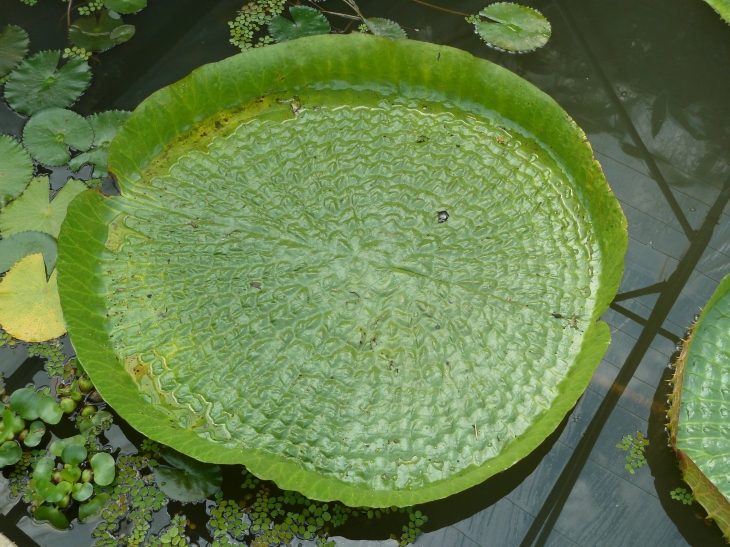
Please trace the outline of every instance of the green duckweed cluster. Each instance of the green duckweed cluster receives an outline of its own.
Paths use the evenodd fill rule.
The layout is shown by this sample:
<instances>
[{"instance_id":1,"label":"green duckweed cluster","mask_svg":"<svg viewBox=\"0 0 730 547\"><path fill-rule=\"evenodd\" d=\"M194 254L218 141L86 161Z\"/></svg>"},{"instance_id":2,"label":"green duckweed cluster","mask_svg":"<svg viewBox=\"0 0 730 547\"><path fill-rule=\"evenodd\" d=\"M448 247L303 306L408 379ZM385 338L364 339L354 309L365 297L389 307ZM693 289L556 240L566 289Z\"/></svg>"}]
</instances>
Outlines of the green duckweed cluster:
<instances>
[{"instance_id":1,"label":"green duckweed cluster","mask_svg":"<svg viewBox=\"0 0 730 547\"><path fill-rule=\"evenodd\" d=\"M258 486L260 482L258 478L253 475L244 467L242 473L244 477L244 481L241 486L244 489L254 489Z\"/></svg>"},{"instance_id":2,"label":"green duckweed cluster","mask_svg":"<svg viewBox=\"0 0 730 547\"><path fill-rule=\"evenodd\" d=\"M234 544L230 541L233 540L238 543L242 542L249 529L248 523L244 521L244 513L242 506L233 500L222 500L222 492L216 496L217 505L208 508L208 514L211 516L207 524L213 539L211 547L221 547Z\"/></svg>"},{"instance_id":3,"label":"green duckweed cluster","mask_svg":"<svg viewBox=\"0 0 730 547\"><path fill-rule=\"evenodd\" d=\"M257 47L261 47L273 42L273 38L267 34L258 38L254 44L254 37L255 33L261 30L261 27L268 24L274 16L281 14L286 3L286 0L254 0L243 6L237 15L236 19L228 23L230 28L230 42L244 51Z\"/></svg>"},{"instance_id":4,"label":"green duckweed cluster","mask_svg":"<svg viewBox=\"0 0 730 547\"><path fill-rule=\"evenodd\" d=\"M0 330L0 348L6 346L12 349L17 345L18 341L12 337L9 333Z\"/></svg>"},{"instance_id":5,"label":"green duckweed cluster","mask_svg":"<svg viewBox=\"0 0 730 547\"><path fill-rule=\"evenodd\" d=\"M166 496L154 486L153 475L149 466L150 460L142 455L131 455L129 456L120 456L117 461L117 478L113 487L110 491L112 498L105 510L101 513L102 521L92 533L95 547L134 547L143 546L155 513L167 504ZM126 520L129 525L124 527L129 533L120 533L121 523Z\"/></svg>"},{"instance_id":6,"label":"green duckweed cluster","mask_svg":"<svg viewBox=\"0 0 730 547\"><path fill-rule=\"evenodd\" d=\"M688 492L686 488L677 488L669 493L673 500L674 499L680 501L686 505L691 505L693 501L693 497L691 493Z\"/></svg>"},{"instance_id":7,"label":"green duckweed cluster","mask_svg":"<svg viewBox=\"0 0 730 547\"><path fill-rule=\"evenodd\" d=\"M78 11L80 15L89 15L94 12L102 10L104 6L103 0L91 0L84 6L79 6Z\"/></svg>"},{"instance_id":8,"label":"green duckweed cluster","mask_svg":"<svg viewBox=\"0 0 730 547\"><path fill-rule=\"evenodd\" d=\"M170 524L164 528L159 534L151 537L145 545L147 547L167 547L171 546L180 547L185 547L190 545L190 540L185 534L185 530L187 521L184 515L175 515L172 519Z\"/></svg>"},{"instance_id":9,"label":"green duckweed cluster","mask_svg":"<svg viewBox=\"0 0 730 547\"><path fill-rule=\"evenodd\" d=\"M30 477L29 478L30 469L35 466L38 460L45 455L45 451L34 449L23 453L20 460L15 465L9 476L10 480L9 485L11 497L15 498L24 493L28 485Z\"/></svg>"},{"instance_id":10,"label":"green duckweed cluster","mask_svg":"<svg viewBox=\"0 0 730 547\"><path fill-rule=\"evenodd\" d=\"M646 460L644 454L645 448L649 445L649 441L642 432L637 431L636 436L627 435L622 438L622 442L614 446L619 449L628 452L626 459L627 463L623 466L633 475L636 469L640 468L646 464Z\"/></svg>"},{"instance_id":11,"label":"green duckweed cluster","mask_svg":"<svg viewBox=\"0 0 730 547\"><path fill-rule=\"evenodd\" d=\"M63 346L59 340L52 340L51 341L39 343L29 343L28 350L29 357L40 357L46 359L46 363L45 368L50 376L61 376L64 372L64 366L66 359L63 353Z\"/></svg>"},{"instance_id":12,"label":"green duckweed cluster","mask_svg":"<svg viewBox=\"0 0 730 547\"><path fill-rule=\"evenodd\" d=\"M91 53L84 48L74 46L71 48L64 48L62 56L64 58L79 58L86 61L91 57Z\"/></svg>"}]
</instances>

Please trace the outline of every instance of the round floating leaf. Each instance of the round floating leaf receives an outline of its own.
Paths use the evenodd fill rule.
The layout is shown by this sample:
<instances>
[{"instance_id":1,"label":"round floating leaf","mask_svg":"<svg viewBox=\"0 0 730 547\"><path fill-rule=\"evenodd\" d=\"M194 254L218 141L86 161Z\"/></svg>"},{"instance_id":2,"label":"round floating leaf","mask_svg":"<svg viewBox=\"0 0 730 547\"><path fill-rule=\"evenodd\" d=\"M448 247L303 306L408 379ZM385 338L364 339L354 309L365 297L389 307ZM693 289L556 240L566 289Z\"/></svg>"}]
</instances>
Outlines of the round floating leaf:
<instances>
[{"instance_id":1,"label":"round floating leaf","mask_svg":"<svg viewBox=\"0 0 730 547\"><path fill-rule=\"evenodd\" d=\"M72 484L78 482L81 477L82 473L80 468L76 465L72 465L69 469L65 469L65 468L61 471L61 475L64 480Z\"/></svg>"},{"instance_id":2,"label":"round floating leaf","mask_svg":"<svg viewBox=\"0 0 730 547\"><path fill-rule=\"evenodd\" d=\"M32 115L45 109L55 107L64 108L70 105L79 98L91 80L91 69L86 62L78 58L71 59L67 64L56 70L61 55L60 51L45 51L36 54L23 61L17 69L11 73L5 87L5 97L7 101L14 110L27 115Z\"/></svg>"},{"instance_id":3,"label":"round floating leaf","mask_svg":"<svg viewBox=\"0 0 730 547\"><path fill-rule=\"evenodd\" d=\"M730 0L705 0L721 17L724 21L730 24Z\"/></svg>"},{"instance_id":4,"label":"round floating leaf","mask_svg":"<svg viewBox=\"0 0 730 547\"><path fill-rule=\"evenodd\" d=\"M91 483L78 483L73 485L72 492L72 496L75 500L80 501L84 501L91 497L93 493L93 487Z\"/></svg>"},{"instance_id":5,"label":"round floating leaf","mask_svg":"<svg viewBox=\"0 0 730 547\"><path fill-rule=\"evenodd\" d=\"M328 21L324 15L316 9L306 6L291 6L290 13L295 22L293 22L279 15L274 16L268 24L268 28L271 35L277 42L284 42L298 38L321 34L325 34L330 32L330 26Z\"/></svg>"},{"instance_id":6,"label":"round floating leaf","mask_svg":"<svg viewBox=\"0 0 730 547\"><path fill-rule=\"evenodd\" d=\"M53 397L42 395L37 407L40 419L49 424L52 425L59 423L63 415L63 413L58 404Z\"/></svg>"},{"instance_id":7,"label":"round floating leaf","mask_svg":"<svg viewBox=\"0 0 730 547\"><path fill-rule=\"evenodd\" d=\"M106 486L112 483L115 477L115 465L114 458L106 452L99 452L93 456L90 460L91 465L94 472L94 482L100 486Z\"/></svg>"},{"instance_id":8,"label":"round floating leaf","mask_svg":"<svg viewBox=\"0 0 730 547\"><path fill-rule=\"evenodd\" d=\"M43 522L48 521L55 529L64 530L70 528L70 523L66 517L58 508L47 505L41 505L34 510L33 515L36 521Z\"/></svg>"},{"instance_id":9,"label":"round floating leaf","mask_svg":"<svg viewBox=\"0 0 730 547\"><path fill-rule=\"evenodd\" d=\"M0 283L0 327L17 339L30 342L41 342L62 336L66 331L59 299L55 269L47 281L43 255L34 253L18 261L8 272ZM38 409L40 417L48 423L56 423L59 421L49 422Z\"/></svg>"},{"instance_id":10,"label":"round floating leaf","mask_svg":"<svg viewBox=\"0 0 730 547\"><path fill-rule=\"evenodd\" d=\"M70 445L65 447L62 452L61 457L64 463L72 465L78 465L86 459L88 454L86 449L83 445L75 444Z\"/></svg>"},{"instance_id":11,"label":"round floating leaf","mask_svg":"<svg viewBox=\"0 0 730 547\"><path fill-rule=\"evenodd\" d=\"M57 457L61 457L64 449L71 445L79 445L83 446L86 441L85 437L81 435L76 435L69 438L55 440L51 445L49 449L52 454Z\"/></svg>"},{"instance_id":12,"label":"round floating leaf","mask_svg":"<svg viewBox=\"0 0 730 547\"><path fill-rule=\"evenodd\" d=\"M111 499L110 494L103 493L96 495L89 501L80 505L78 515L79 521L83 522L90 517L99 513L108 504Z\"/></svg>"},{"instance_id":13,"label":"round floating leaf","mask_svg":"<svg viewBox=\"0 0 730 547\"><path fill-rule=\"evenodd\" d=\"M134 25L125 24L118 27L110 33L110 39L118 44L123 43L131 39L134 35L136 31Z\"/></svg>"},{"instance_id":14,"label":"round floating leaf","mask_svg":"<svg viewBox=\"0 0 730 547\"><path fill-rule=\"evenodd\" d=\"M146 7L147 3L147 0L104 0L104 5L109 9L122 14L127 14L136 12Z\"/></svg>"},{"instance_id":15,"label":"round floating leaf","mask_svg":"<svg viewBox=\"0 0 730 547\"><path fill-rule=\"evenodd\" d=\"M730 540L730 438L727 433L730 426L730 354L727 350L730 331L730 275L723 279L705 307L690 336L684 343L680 357L677 362L669 418L670 439L676 451L685 481L691 486L693 498L705 508L710 518L714 519L722 531L726 539Z\"/></svg>"},{"instance_id":16,"label":"round floating leaf","mask_svg":"<svg viewBox=\"0 0 730 547\"><path fill-rule=\"evenodd\" d=\"M122 19L111 17L107 10L102 10L97 17L96 15L90 15L74 20L69 30L69 36L73 44L77 47L83 48L89 51L104 51L114 46L117 42L110 35L124 25Z\"/></svg>"},{"instance_id":17,"label":"round floating leaf","mask_svg":"<svg viewBox=\"0 0 730 547\"><path fill-rule=\"evenodd\" d=\"M23 146L17 142L14 138L9 135L0 135L0 157L4 160L0 164L0 208L4 207L11 201L19 196L27 186L32 177L33 171L33 163L30 156Z\"/></svg>"},{"instance_id":18,"label":"round floating leaf","mask_svg":"<svg viewBox=\"0 0 730 547\"><path fill-rule=\"evenodd\" d=\"M381 18L370 18L365 20L365 23L368 29L375 35L391 39L406 39L407 37L406 32L396 23L390 20Z\"/></svg>"},{"instance_id":19,"label":"round floating leaf","mask_svg":"<svg viewBox=\"0 0 730 547\"><path fill-rule=\"evenodd\" d=\"M155 480L158 487L165 495L172 499L184 502L198 502L204 500L219 490L222 484L222 474L219 466L203 463L168 449L164 454L165 460L175 467L160 465L155 468Z\"/></svg>"},{"instance_id":20,"label":"round floating leaf","mask_svg":"<svg viewBox=\"0 0 730 547\"><path fill-rule=\"evenodd\" d=\"M7 236L0 240L0 273L7 271L17 262L22 258L31 254L42 253L45 264L46 274L50 274L55 267L57 252L57 245L55 239L47 233L36 231L25 231Z\"/></svg>"},{"instance_id":21,"label":"round floating leaf","mask_svg":"<svg viewBox=\"0 0 730 547\"><path fill-rule=\"evenodd\" d=\"M6 25L0 37L0 80L7 75L21 62L27 53L29 44L28 34L20 27L13 25Z\"/></svg>"},{"instance_id":22,"label":"round floating leaf","mask_svg":"<svg viewBox=\"0 0 730 547\"><path fill-rule=\"evenodd\" d=\"M71 205L59 239L58 269L65 316L76 353L101 395L126 421L148 437L204 462L244 464L255 475L316 499L337 499L353 506L411 505L460 492L513 465L545 440L583 393L611 338L606 324L598 321L619 288L627 239L625 219L580 129L553 100L513 73L456 49L408 40L388 40L361 33L344 36L324 35L258 49L204 67L146 99L119 130L109 150L109 168L118 180L122 196L106 198L94 191L82 192Z\"/></svg>"},{"instance_id":23,"label":"round floating leaf","mask_svg":"<svg viewBox=\"0 0 730 547\"><path fill-rule=\"evenodd\" d=\"M49 480L53 471L55 470L55 459L50 457L44 457L39 459L35 466L32 477L37 481L43 479Z\"/></svg>"},{"instance_id":24,"label":"round floating leaf","mask_svg":"<svg viewBox=\"0 0 730 547\"><path fill-rule=\"evenodd\" d=\"M68 110L57 108L49 108L33 116L26 124L23 131L23 141L34 159L46 165L53 166L58 166L68 162L71 157L68 147L83 151L91 147L94 135L91 126L83 117L76 113Z\"/></svg>"},{"instance_id":25,"label":"round floating leaf","mask_svg":"<svg viewBox=\"0 0 730 547\"><path fill-rule=\"evenodd\" d=\"M9 402L12 409L25 419L30 420L34 420L38 418L37 406L40 399L40 395L30 388L22 388L14 391L9 398Z\"/></svg>"},{"instance_id":26,"label":"round floating leaf","mask_svg":"<svg viewBox=\"0 0 730 547\"><path fill-rule=\"evenodd\" d=\"M545 45L551 36L551 26L548 20L539 12L533 8L513 3L500 2L490 5L481 11L479 15L488 18L492 21L479 21L475 23L476 31L482 39L490 45L502 50L513 52L524 52L534 50Z\"/></svg>"},{"instance_id":27,"label":"round floating leaf","mask_svg":"<svg viewBox=\"0 0 730 547\"><path fill-rule=\"evenodd\" d=\"M86 185L79 180L69 179L49 204L50 186L48 177L39 177L33 179L24 193L17 199L0 212L0 233L4 237L26 231L41 231L57 238L62 224L66 215L68 205L78 194L87 189Z\"/></svg>"},{"instance_id":28,"label":"round floating leaf","mask_svg":"<svg viewBox=\"0 0 730 547\"><path fill-rule=\"evenodd\" d=\"M0 445L0 468L15 464L19 461L22 455L22 450L19 444L15 441L7 441Z\"/></svg>"},{"instance_id":29,"label":"round floating leaf","mask_svg":"<svg viewBox=\"0 0 730 547\"><path fill-rule=\"evenodd\" d=\"M35 421L30 424L28 436L23 441L26 446L32 448L38 446L46 432L46 428L44 423L40 421Z\"/></svg>"},{"instance_id":30,"label":"round floating leaf","mask_svg":"<svg viewBox=\"0 0 730 547\"><path fill-rule=\"evenodd\" d=\"M88 163L94 165L94 177L105 177L108 175L107 170L107 165L108 147L115 135L117 130L124 122L129 117L130 113L125 111L109 111L90 116L88 120L94 132L94 140L93 144L94 148L88 152L79 155L73 158L69 162L69 166L74 170L78 170L83 165Z\"/></svg>"}]
</instances>

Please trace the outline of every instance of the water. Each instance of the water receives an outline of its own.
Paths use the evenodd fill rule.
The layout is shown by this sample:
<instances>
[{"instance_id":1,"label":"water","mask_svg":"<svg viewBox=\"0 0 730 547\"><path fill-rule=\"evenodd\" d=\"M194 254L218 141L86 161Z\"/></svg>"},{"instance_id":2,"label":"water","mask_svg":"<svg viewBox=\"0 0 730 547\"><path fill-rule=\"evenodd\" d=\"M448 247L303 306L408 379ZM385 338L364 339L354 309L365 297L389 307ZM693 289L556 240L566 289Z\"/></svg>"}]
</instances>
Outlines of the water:
<instances>
[{"instance_id":1,"label":"water","mask_svg":"<svg viewBox=\"0 0 730 547\"><path fill-rule=\"evenodd\" d=\"M604 318L612 327L613 341L590 386L573 411L537 451L506 472L469 491L419 508L430 518L417 546L502 547L682 546L705 547L725 545L716 526L706 525L699 505L686 506L671 498L670 491L683 485L664 431L669 364L676 344L723 276L730 272L730 132L730 106L726 100L730 82L730 28L701 0L675 0L670 7L658 0L617 0L609 3L566 0L524 2L540 10L552 23L553 37L543 49L524 55L501 53L485 46L462 17L408 0L360 0L363 14L395 20L406 28L411 38L455 46L504 66L535 84L557 100L584 130L629 221L629 247L620 294ZM95 58L93 83L75 109L82 114L111 109L132 109L151 92L180 78L198 66L237 53L228 42L228 22L241 1L151 0L149 7L129 20L138 26L134 39ZM30 8L15 0L0 0L0 26L12 21L30 32L32 51L65 47L65 5L45 0ZM14 505L0 498L0 530L20 545L88 545L90 525L62 535L30 522L22 504ZM338 540L338 545L376 546L401 527L396 517L354 520L335 532L362 543ZM43 377L40 358L24 362L26 349L0 349L0 368L6 374L8 391ZM624 435L645 432L650 440L646 453L648 464L631 475L623 468L626 453L615 448ZM107 434L114 446L138 445L142 438L116 418L119 428ZM23 120L0 104L0 132L20 135ZM487 2L432 0L451 11L477 13ZM71 173L60 168L51 173L52 186L59 187ZM184 507L187 516L205 524L201 505ZM169 517L163 509L152 528L161 527ZM344 4L327 0L327 9L346 11ZM238 476L226 476L226 484L241 482ZM170 515L180 509L179 504L170 504Z\"/></svg>"}]
</instances>

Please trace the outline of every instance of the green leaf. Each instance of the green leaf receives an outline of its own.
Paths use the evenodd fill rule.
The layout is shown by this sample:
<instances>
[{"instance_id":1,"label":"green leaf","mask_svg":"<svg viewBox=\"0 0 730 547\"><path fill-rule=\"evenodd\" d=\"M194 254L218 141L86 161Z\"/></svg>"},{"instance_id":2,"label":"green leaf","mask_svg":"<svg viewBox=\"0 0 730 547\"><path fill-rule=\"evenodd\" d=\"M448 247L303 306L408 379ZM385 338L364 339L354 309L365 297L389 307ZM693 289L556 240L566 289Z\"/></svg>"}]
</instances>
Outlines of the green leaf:
<instances>
[{"instance_id":1,"label":"green leaf","mask_svg":"<svg viewBox=\"0 0 730 547\"><path fill-rule=\"evenodd\" d=\"M50 480L51 475L55 468L55 459L50 457L41 457L36 464L32 475L36 482L39 480Z\"/></svg>"},{"instance_id":2,"label":"green leaf","mask_svg":"<svg viewBox=\"0 0 730 547\"><path fill-rule=\"evenodd\" d=\"M93 493L94 489L91 483L78 483L74 485L72 491L72 496L75 500L80 501L84 501L90 498Z\"/></svg>"},{"instance_id":3,"label":"green leaf","mask_svg":"<svg viewBox=\"0 0 730 547\"><path fill-rule=\"evenodd\" d=\"M89 51L104 51L118 44L110 35L125 24L120 18L115 18L110 15L107 10L101 10L98 16L93 14L79 18L74 20L69 30L69 37L72 43L77 47L83 48Z\"/></svg>"},{"instance_id":4,"label":"green leaf","mask_svg":"<svg viewBox=\"0 0 730 547\"><path fill-rule=\"evenodd\" d=\"M119 181L121 196L108 198L89 190L73 200L59 238L59 284L64 313L77 354L101 395L135 430L202 462L244 464L251 473L317 500L338 499L351 506L404 506L445 497L474 485L513 465L542 443L582 395L611 338L607 324L598 321L618 290L627 241L626 221L580 129L552 99L511 72L459 50L411 40L388 40L361 33L316 36L258 49L197 69L192 75L146 99L119 130L110 147L109 168ZM431 458L413 458L415 445L432 447ZM454 427L460 433L444 443L437 432ZM428 417L419 418L427 400ZM372 431L375 445L361 431Z\"/></svg>"},{"instance_id":5,"label":"green leaf","mask_svg":"<svg viewBox=\"0 0 730 547\"><path fill-rule=\"evenodd\" d=\"M27 388L21 388L14 391L9 398L9 403L12 409L25 419L30 420L34 420L38 418L38 413L36 409L37 405L40 400L40 396L33 389Z\"/></svg>"},{"instance_id":6,"label":"green leaf","mask_svg":"<svg viewBox=\"0 0 730 547\"><path fill-rule=\"evenodd\" d=\"M61 475L64 481L71 483L73 485L78 482L81 477L82 472L80 468L76 465L72 465L69 469L64 469L61 471Z\"/></svg>"},{"instance_id":7,"label":"green leaf","mask_svg":"<svg viewBox=\"0 0 730 547\"><path fill-rule=\"evenodd\" d=\"M92 457L90 461L94 474L94 482L100 486L106 486L112 483L115 477L116 472L114 459L110 454L103 452L99 452Z\"/></svg>"},{"instance_id":8,"label":"green leaf","mask_svg":"<svg viewBox=\"0 0 730 547\"><path fill-rule=\"evenodd\" d=\"M33 171L33 163L30 156L23 146L19 143L10 135L0 135L0 157L4 158L0 166L0 209L19 196L27 186L32 177Z\"/></svg>"},{"instance_id":9,"label":"green leaf","mask_svg":"<svg viewBox=\"0 0 730 547\"><path fill-rule=\"evenodd\" d=\"M325 16L317 9L306 6L292 6L289 10L294 22L291 21L279 15L274 16L268 24L269 33L278 42L284 42L302 37L330 33L330 27L329 23Z\"/></svg>"},{"instance_id":10,"label":"green leaf","mask_svg":"<svg viewBox=\"0 0 730 547\"><path fill-rule=\"evenodd\" d=\"M94 165L94 177L105 177L108 175L107 170L107 164L108 148L117 130L124 123L131 113L124 111L109 111L90 116L88 120L94 132L94 138L93 149L86 153L78 155L70 160L69 165L75 172L87 163Z\"/></svg>"},{"instance_id":11,"label":"green leaf","mask_svg":"<svg viewBox=\"0 0 730 547\"><path fill-rule=\"evenodd\" d=\"M58 404L53 397L47 396L42 396L38 404L37 408L40 419L48 424L53 425L59 423L63 415L63 413Z\"/></svg>"},{"instance_id":12,"label":"green leaf","mask_svg":"<svg viewBox=\"0 0 730 547\"><path fill-rule=\"evenodd\" d=\"M61 51L45 51L36 54L23 61L17 69L11 73L5 87L4 95L7 101L14 110L27 115L33 115L45 109L55 107L64 108L70 105L79 98L91 80L91 69L86 62L78 58L72 59L58 70L56 69L61 55Z\"/></svg>"},{"instance_id":13,"label":"green leaf","mask_svg":"<svg viewBox=\"0 0 730 547\"><path fill-rule=\"evenodd\" d=\"M0 324L4 330L17 339L29 342L42 342L62 336L66 331L59 299L56 269L47 280L43 256L39 253L25 256L9 270L0 284Z\"/></svg>"},{"instance_id":14,"label":"green leaf","mask_svg":"<svg viewBox=\"0 0 730 547\"><path fill-rule=\"evenodd\" d=\"M375 35L391 39L407 39L406 32L396 23L390 20L381 18L371 18L365 19L365 23L368 29Z\"/></svg>"},{"instance_id":15,"label":"green leaf","mask_svg":"<svg viewBox=\"0 0 730 547\"><path fill-rule=\"evenodd\" d=\"M104 0L104 4L108 9L113 10L118 13L125 14L133 13L145 8L147 4L147 0Z\"/></svg>"},{"instance_id":16,"label":"green leaf","mask_svg":"<svg viewBox=\"0 0 730 547\"><path fill-rule=\"evenodd\" d=\"M711 6L721 17L726 23L730 24L730 0L705 0L705 2Z\"/></svg>"},{"instance_id":17,"label":"green leaf","mask_svg":"<svg viewBox=\"0 0 730 547\"><path fill-rule=\"evenodd\" d=\"M55 529L64 530L70 528L70 523L66 517L58 508L45 505L41 505L34 510L33 515L36 521L41 522L48 521Z\"/></svg>"},{"instance_id":18,"label":"green leaf","mask_svg":"<svg viewBox=\"0 0 730 547\"><path fill-rule=\"evenodd\" d=\"M219 466L203 463L171 450L167 450L163 453L164 459L174 467L160 465L155 468L155 481L159 489L167 496L172 499L184 502L194 502L203 501L221 488L222 482L221 470Z\"/></svg>"},{"instance_id":19,"label":"green leaf","mask_svg":"<svg viewBox=\"0 0 730 547\"><path fill-rule=\"evenodd\" d=\"M64 481L58 484L54 484L49 479L37 479L35 487L37 492L46 502L53 503L59 503L67 493L65 486L61 486L64 484L69 484Z\"/></svg>"},{"instance_id":20,"label":"green leaf","mask_svg":"<svg viewBox=\"0 0 730 547\"><path fill-rule=\"evenodd\" d=\"M38 231L50 234L55 238L59 236L60 228L66 216L68 205L77 195L86 189L85 184L79 180L71 179L63 186L49 204L50 186L48 177L38 177L33 179L22 196L17 199L0 212L0 232L4 237L26 231Z\"/></svg>"},{"instance_id":21,"label":"green leaf","mask_svg":"<svg viewBox=\"0 0 730 547\"><path fill-rule=\"evenodd\" d=\"M62 452L61 457L64 463L72 465L78 465L82 462L86 460L88 454L86 448L82 445L76 444L72 444L65 447Z\"/></svg>"},{"instance_id":22,"label":"green leaf","mask_svg":"<svg viewBox=\"0 0 730 547\"><path fill-rule=\"evenodd\" d=\"M39 444L46 432L45 424L41 421L35 421L31 423L29 429L29 433L23 442L26 446L31 448L35 447Z\"/></svg>"},{"instance_id":23,"label":"green leaf","mask_svg":"<svg viewBox=\"0 0 730 547\"><path fill-rule=\"evenodd\" d=\"M57 245L55 239L48 234L36 231L24 231L3 238L0 242L0 273L4 273L22 258L31 254L42 253L45 265L46 273L48 276L55 267L57 255Z\"/></svg>"},{"instance_id":24,"label":"green leaf","mask_svg":"<svg viewBox=\"0 0 730 547\"><path fill-rule=\"evenodd\" d=\"M0 445L0 468L15 464L19 461L22 455L22 450L17 441L6 441Z\"/></svg>"},{"instance_id":25,"label":"green leaf","mask_svg":"<svg viewBox=\"0 0 730 547\"><path fill-rule=\"evenodd\" d=\"M91 147L94 135L90 124L81 116L71 111L58 108L49 108L31 117L25 126L23 132L24 144L35 160L46 165L57 166L64 164L71 158L69 147L86 152Z\"/></svg>"},{"instance_id":26,"label":"green leaf","mask_svg":"<svg viewBox=\"0 0 730 547\"><path fill-rule=\"evenodd\" d=\"M134 35L136 31L135 26L127 24L118 27L110 33L110 39L116 43L119 44L123 43L131 39Z\"/></svg>"},{"instance_id":27,"label":"green leaf","mask_svg":"<svg viewBox=\"0 0 730 547\"><path fill-rule=\"evenodd\" d=\"M19 65L27 53L29 44L28 34L21 28L15 25L6 25L0 37L0 79L3 78Z\"/></svg>"},{"instance_id":28,"label":"green leaf","mask_svg":"<svg viewBox=\"0 0 730 547\"><path fill-rule=\"evenodd\" d=\"M669 419L670 440L676 451L685 482L691 487L694 500L698 501L721 529L726 539L730 540L730 459L730 438L728 434L728 401L730 397L730 354L727 350L730 330L730 274L719 284L691 331L691 335L684 343L673 380L674 388L671 398L672 405L668 414Z\"/></svg>"},{"instance_id":29,"label":"green leaf","mask_svg":"<svg viewBox=\"0 0 730 547\"><path fill-rule=\"evenodd\" d=\"M64 449L71 445L79 445L83 446L86 440L84 436L80 435L76 435L71 437L63 439L58 439L52 443L49 449L52 454L57 457L61 457Z\"/></svg>"},{"instance_id":30,"label":"green leaf","mask_svg":"<svg viewBox=\"0 0 730 547\"><path fill-rule=\"evenodd\" d=\"M80 505L78 515L79 521L83 522L90 517L97 514L102 511L109 502L111 498L110 494L103 493L96 495L89 501Z\"/></svg>"},{"instance_id":31,"label":"green leaf","mask_svg":"<svg viewBox=\"0 0 730 547\"><path fill-rule=\"evenodd\" d=\"M513 3L499 2L487 6L478 15L491 19L488 21L479 20L475 24L477 34L488 44L498 49L511 52L523 52L532 51L545 45L551 36L551 26L548 20L539 12L533 8Z\"/></svg>"}]
</instances>

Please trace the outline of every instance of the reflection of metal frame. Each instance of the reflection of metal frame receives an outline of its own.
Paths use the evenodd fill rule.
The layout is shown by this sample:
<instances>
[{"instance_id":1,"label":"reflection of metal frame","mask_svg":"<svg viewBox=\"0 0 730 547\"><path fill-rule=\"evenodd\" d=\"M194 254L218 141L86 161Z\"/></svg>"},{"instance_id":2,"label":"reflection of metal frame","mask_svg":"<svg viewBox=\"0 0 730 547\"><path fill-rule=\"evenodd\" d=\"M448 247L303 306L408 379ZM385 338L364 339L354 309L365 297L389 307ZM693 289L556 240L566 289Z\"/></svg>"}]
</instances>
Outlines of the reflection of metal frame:
<instances>
[{"instance_id":1,"label":"reflection of metal frame","mask_svg":"<svg viewBox=\"0 0 730 547\"><path fill-rule=\"evenodd\" d=\"M611 305L612 309L642 326L642 330L632 349L574 451L522 541L519 547L543 547L547 542L580 474L583 470L601 432L654 339L658 334L678 344L681 339L662 327L682 291L709 244L724 208L730 200L730 179L726 180L719 194L698 230L692 228L654 159L644 143L609 80L569 12L561 6L559 0L553 0L555 5L603 86L605 92L634 143L654 180L664 196L689 242L689 246L674 272L666 280L646 287L617 294ZM616 303L622 301L649 294L659 294L650 316L646 319Z\"/></svg>"}]
</instances>

